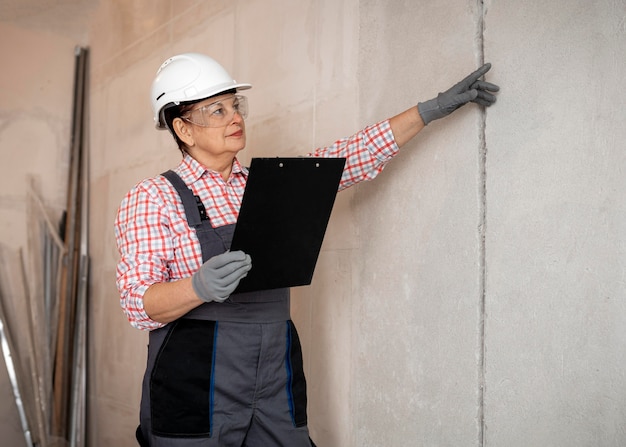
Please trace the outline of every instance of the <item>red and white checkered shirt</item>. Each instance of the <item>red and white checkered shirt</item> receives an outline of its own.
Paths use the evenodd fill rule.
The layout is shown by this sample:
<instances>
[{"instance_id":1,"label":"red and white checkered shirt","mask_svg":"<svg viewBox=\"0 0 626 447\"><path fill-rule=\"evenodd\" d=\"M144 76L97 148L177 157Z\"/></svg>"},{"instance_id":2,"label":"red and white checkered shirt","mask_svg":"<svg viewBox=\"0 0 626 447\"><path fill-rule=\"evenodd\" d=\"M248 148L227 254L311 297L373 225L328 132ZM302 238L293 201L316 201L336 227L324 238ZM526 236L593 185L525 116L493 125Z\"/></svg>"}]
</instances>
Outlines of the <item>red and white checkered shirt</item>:
<instances>
[{"instance_id":1,"label":"red and white checkered shirt","mask_svg":"<svg viewBox=\"0 0 626 447\"><path fill-rule=\"evenodd\" d=\"M194 230L188 226L182 202L173 186L162 175L141 181L130 190L122 201L115 220L115 232L120 258L117 268L117 284L121 297L121 304L132 326L144 330L151 330L165 326L149 318L143 307L143 295L152 284L173 281L191 276L202 264L201 247ZM383 169L386 163L396 155L399 149L396 143L388 121L370 126L350 137L338 140L331 146L318 149L309 155L315 157L343 157L347 158L339 189L345 189L359 182L375 178ZM236 222L248 175L247 170L235 159L229 180L224 181L220 174L207 169L187 154L174 170L203 202L212 225L218 227Z\"/></svg>"}]
</instances>

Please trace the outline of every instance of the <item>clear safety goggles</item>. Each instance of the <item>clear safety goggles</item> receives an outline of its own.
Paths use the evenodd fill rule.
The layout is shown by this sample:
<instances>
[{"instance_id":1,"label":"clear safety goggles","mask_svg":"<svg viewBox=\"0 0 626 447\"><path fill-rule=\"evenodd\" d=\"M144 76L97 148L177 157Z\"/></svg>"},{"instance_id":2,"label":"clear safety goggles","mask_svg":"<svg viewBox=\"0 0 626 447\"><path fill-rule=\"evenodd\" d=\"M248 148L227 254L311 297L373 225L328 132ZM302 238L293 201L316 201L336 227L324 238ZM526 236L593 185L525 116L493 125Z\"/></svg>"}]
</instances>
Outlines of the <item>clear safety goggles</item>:
<instances>
[{"instance_id":1,"label":"clear safety goggles","mask_svg":"<svg viewBox=\"0 0 626 447\"><path fill-rule=\"evenodd\" d=\"M236 95L214 102L192 110L181 118L191 123L203 127L224 127L231 123L235 113L238 113L244 120L247 116L248 112L248 102L246 97L241 95Z\"/></svg>"}]
</instances>

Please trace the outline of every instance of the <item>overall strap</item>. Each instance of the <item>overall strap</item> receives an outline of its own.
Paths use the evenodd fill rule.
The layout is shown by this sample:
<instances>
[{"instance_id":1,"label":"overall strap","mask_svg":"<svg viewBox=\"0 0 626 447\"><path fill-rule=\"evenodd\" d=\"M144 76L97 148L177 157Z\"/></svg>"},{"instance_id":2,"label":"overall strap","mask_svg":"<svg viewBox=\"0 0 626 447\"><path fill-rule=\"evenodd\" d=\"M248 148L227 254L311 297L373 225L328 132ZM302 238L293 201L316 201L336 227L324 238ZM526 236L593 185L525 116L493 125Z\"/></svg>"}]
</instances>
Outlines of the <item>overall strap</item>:
<instances>
[{"instance_id":1,"label":"overall strap","mask_svg":"<svg viewBox=\"0 0 626 447\"><path fill-rule=\"evenodd\" d=\"M196 228L202 225L202 221L208 220L208 216L205 208L199 197L199 196L193 194L191 190L175 172L170 170L160 174L167 178L177 191L183 203L187 219L191 228Z\"/></svg>"},{"instance_id":2,"label":"overall strap","mask_svg":"<svg viewBox=\"0 0 626 447\"><path fill-rule=\"evenodd\" d=\"M234 228L227 226L216 229L212 226L205 208L199 196L193 194L192 190L188 187L176 173L170 170L162 174L174 187L177 191L183 203L187 220L189 227L195 230L198 239L200 243L203 261L205 262L212 257L225 251L229 248Z\"/></svg>"}]
</instances>

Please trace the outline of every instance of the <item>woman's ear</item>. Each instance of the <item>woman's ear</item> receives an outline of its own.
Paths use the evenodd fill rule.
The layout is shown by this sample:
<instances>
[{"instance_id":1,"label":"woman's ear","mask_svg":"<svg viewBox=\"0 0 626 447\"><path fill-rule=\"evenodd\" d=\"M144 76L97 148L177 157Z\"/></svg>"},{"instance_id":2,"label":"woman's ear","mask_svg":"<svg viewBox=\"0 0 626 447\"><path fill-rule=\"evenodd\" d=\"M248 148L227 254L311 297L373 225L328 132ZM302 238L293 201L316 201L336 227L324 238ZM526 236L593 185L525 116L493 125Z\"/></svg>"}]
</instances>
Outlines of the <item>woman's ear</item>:
<instances>
[{"instance_id":1,"label":"woman's ear","mask_svg":"<svg viewBox=\"0 0 626 447\"><path fill-rule=\"evenodd\" d=\"M194 140L193 135L191 131L191 126L185 121L179 117L178 117L173 120L172 125L175 132L179 139L185 143L188 147L192 147L194 144Z\"/></svg>"}]
</instances>

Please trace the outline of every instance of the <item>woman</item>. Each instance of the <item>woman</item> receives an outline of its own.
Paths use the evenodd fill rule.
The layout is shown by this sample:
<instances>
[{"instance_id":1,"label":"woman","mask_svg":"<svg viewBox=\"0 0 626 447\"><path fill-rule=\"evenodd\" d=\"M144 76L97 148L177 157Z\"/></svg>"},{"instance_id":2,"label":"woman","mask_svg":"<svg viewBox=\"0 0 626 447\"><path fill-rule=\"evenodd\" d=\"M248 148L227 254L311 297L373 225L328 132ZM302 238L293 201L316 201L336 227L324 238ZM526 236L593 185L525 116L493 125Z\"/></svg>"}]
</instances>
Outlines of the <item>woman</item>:
<instances>
[{"instance_id":1,"label":"woman","mask_svg":"<svg viewBox=\"0 0 626 447\"><path fill-rule=\"evenodd\" d=\"M248 173L236 158L246 144L245 120L248 110L246 98L238 93L252 86L236 82L218 62L199 53L187 53L170 58L161 65L152 86L152 104L157 129L169 129L183 155L182 161L174 170L138 183L123 199L114 224L120 257L116 276L123 309L134 327L150 331L147 368L144 378L140 421L137 436L142 446L312 446L307 429L306 388L300 345L296 329L290 319L288 289L232 294L255 262L246 253L229 249ZM339 190L375 177L398 150L432 120L442 118L469 101L488 106L495 102L496 85L478 80L491 68L488 63L442 94L377 124L309 155L319 157L343 157L347 159Z\"/></svg>"}]
</instances>

